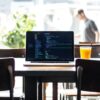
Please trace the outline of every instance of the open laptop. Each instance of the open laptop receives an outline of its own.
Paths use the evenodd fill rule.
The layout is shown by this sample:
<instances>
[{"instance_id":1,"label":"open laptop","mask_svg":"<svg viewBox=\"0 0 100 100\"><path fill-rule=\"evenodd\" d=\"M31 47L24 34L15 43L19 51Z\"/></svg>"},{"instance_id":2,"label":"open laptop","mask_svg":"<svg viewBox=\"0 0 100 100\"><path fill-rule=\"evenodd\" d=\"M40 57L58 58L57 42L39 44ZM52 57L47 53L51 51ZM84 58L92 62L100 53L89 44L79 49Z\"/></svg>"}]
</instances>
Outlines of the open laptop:
<instances>
[{"instance_id":1,"label":"open laptop","mask_svg":"<svg viewBox=\"0 0 100 100\"><path fill-rule=\"evenodd\" d=\"M73 31L29 31L27 32L26 33L26 63L23 65L37 65L35 64L40 65L42 64L47 65L66 65L64 64L70 62L74 61L74 35Z\"/></svg>"}]
</instances>

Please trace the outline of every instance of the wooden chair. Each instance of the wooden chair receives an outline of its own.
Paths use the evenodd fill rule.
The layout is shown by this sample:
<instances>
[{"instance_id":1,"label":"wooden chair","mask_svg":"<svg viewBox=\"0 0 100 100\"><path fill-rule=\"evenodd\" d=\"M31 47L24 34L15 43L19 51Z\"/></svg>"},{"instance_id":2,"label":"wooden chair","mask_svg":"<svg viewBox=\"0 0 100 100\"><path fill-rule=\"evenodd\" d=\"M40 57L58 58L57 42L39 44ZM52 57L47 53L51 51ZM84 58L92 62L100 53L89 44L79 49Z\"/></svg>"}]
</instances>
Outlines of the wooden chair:
<instances>
[{"instance_id":1,"label":"wooden chair","mask_svg":"<svg viewBox=\"0 0 100 100\"><path fill-rule=\"evenodd\" d=\"M59 98L61 98L61 100L69 96L69 97L74 96L78 97L77 98L76 100L81 100L81 96L100 96L100 61L92 60L77 59L76 62L75 69L76 67L76 81L77 79L76 84L76 88L74 89L65 89L64 91L64 89L60 91L60 95L63 95Z\"/></svg>"},{"instance_id":2,"label":"wooden chair","mask_svg":"<svg viewBox=\"0 0 100 100\"><path fill-rule=\"evenodd\" d=\"M14 64L15 66L14 62L14 58L0 58L0 91L7 90L11 91L10 92L10 100L14 100L13 97L13 89L15 81L14 72L15 67Z\"/></svg>"}]
</instances>

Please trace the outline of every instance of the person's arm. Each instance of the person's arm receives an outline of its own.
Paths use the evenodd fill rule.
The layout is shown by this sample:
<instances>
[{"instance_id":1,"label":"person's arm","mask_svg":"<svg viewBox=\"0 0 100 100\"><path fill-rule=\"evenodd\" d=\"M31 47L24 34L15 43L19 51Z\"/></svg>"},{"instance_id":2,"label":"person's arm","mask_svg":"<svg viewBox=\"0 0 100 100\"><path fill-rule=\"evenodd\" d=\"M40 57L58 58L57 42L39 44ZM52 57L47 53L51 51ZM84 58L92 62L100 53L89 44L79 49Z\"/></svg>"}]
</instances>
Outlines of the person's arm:
<instances>
[{"instance_id":1,"label":"person's arm","mask_svg":"<svg viewBox=\"0 0 100 100\"><path fill-rule=\"evenodd\" d=\"M95 34L96 35L95 38L95 42L99 42L99 32L96 31Z\"/></svg>"},{"instance_id":2,"label":"person's arm","mask_svg":"<svg viewBox=\"0 0 100 100\"><path fill-rule=\"evenodd\" d=\"M90 25L93 32L94 30L95 36L95 42L99 42L99 34L98 29L94 21L91 21L91 25Z\"/></svg>"},{"instance_id":3,"label":"person's arm","mask_svg":"<svg viewBox=\"0 0 100 100\"><path fill-rule=\"evenodd\" d=\"M76 33L78 34L75 34L75 38L78 39L81 37L80 34Z\"/></svg>"}]
</instances>

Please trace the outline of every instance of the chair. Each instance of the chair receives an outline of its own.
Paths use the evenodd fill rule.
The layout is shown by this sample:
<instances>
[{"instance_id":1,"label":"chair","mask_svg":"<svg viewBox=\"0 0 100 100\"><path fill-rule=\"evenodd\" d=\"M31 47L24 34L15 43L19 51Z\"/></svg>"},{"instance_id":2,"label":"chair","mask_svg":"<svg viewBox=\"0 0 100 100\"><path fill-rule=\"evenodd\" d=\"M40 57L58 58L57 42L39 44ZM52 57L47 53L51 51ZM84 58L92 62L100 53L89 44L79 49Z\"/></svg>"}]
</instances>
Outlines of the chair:
<instances>
[{"instance_id":1,"label":"chair","mask_svg":"<svg viewBox=\"0 0 100 100\"><path fill-rule=\"evenodd\" d=\"M15 80L14 75L14 58L9 58L5 57L7 58L0 58L0 91L9 90L10 92L10 100L13 100L13 89L15 81L14 78Z\"/></svg>"},{"instance_id":2,"label":"chair","mask_svg":"<svg viewBox=\"0 0 100 100\"><path fill-rule=\"evenodd\" d=\"M0 55L1 59L3 56L3 58L6 57L9 58L7 57L12 57L16 58L14 57L19 58L20 57L21 58L25 57L26 50L24 48L22 49L0 49ZM16 77L15 78L14 92L14 98L15 100L19 100L20 98L24 99L23 85L23 77L19 76L18 76ZM9 94L8 96L8 91L4 92L1 93L0 91L0 100L5 100L7 98L8 100ZM20 84L19 85L19 83L20 83Z\"/></svg>"},{"instance_id":3,"label":"chair","mask_svg":"<svg viewBox=\"0 0 100 100\"><path fill-rule=\"evenodd\" d=\"M75 100L81 100L81 96L100 96L100 61L94 60L93 60L77 59L76 62L75 66L76 70L76 81L77 79L76 84L76 88L72 89L65 89L64 91L64 89L60 91L60 93L63 97L63 99L69 96L69 97L76 96L77 96L77 99ZM62 98L60 99L62 100Z\"/></svg>"},{"instance_id":4,"label":"chair","mask_svg":"<svg viewBox=\"0 0 100 100\"><path fill-rule=\"evenodd\" d=\"M77 100L81 100L81 91L84 90L82 91L96 92L100 92L100 61L93 60L89 60L77 59L76 62L76 70L77 80L76 84L77 88ZM99 94L100 96L100 93Z\"/></svg>"}]
</instances>

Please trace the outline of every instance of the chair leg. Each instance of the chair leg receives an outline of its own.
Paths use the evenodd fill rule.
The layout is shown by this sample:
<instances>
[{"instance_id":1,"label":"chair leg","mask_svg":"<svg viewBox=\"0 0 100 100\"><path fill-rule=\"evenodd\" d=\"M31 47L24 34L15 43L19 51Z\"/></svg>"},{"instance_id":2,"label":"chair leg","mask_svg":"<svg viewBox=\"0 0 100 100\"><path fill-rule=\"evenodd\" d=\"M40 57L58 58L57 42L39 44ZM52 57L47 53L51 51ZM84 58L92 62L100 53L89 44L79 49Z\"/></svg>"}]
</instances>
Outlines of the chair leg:
<instances>
[{"instance_id":1,"label":"chair leg","mask_svg":"<svg viewBox=\"0 0 100 100\"><path fill-rule=\"evenodd\" d=\"M13 95L13 90L14 89L10 90L10 100L14 100Z\"/></svg>"},{"instance_id":2,"label":"chair leg","mask_svg":"<svg viewBox=\"0 0 100 100\"><path fill-rule=\"evenodd\" d=\"M63 97L61 93L59 96L60 100L63 100Z\"/></svg>"},{"instance_id":3,"label":"chair leg","mask_svg":"<svg viewBox=\"0 0 100 100\"><path fill-rule=\"evenodd\" d=\"M77 100L81 100L81 92L79 88L77 96Z\"/></svg>"},{"instance_id":4,"label":"chair leg","mask_svg":"<svg viewBox=\"0 0 100 100\"><path fill-rule=\"evenodd\" d=\"M78 66L77 69L77 100L81 100L81 81L83 69L82 67Z\"/></svg>"}]
</instances>

